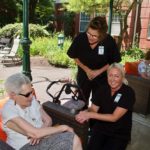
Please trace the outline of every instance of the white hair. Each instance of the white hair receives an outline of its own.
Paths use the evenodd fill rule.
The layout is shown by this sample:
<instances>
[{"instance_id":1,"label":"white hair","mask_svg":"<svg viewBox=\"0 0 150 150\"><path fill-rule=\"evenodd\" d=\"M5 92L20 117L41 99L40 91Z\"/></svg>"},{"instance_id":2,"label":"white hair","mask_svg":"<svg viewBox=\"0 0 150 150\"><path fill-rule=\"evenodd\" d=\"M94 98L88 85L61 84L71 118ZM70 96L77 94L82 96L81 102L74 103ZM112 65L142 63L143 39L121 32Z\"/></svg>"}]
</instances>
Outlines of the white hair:
<instances>
[{"instance_id":1,"label":"white hair","mask_svg":"<svg viewBox=\"0 0 150 150\"><path fill-rule=\"evenodd\" d=\"M21 73L18 73L14 74L8 77L6 80L4 86L5 84L5 89L8 94L12 92L16 93L17 94L21 92L22 88L23 85L26 84L30 84L31 82L29 78L23 74Z\"/></svg>"},{"instance_id":2,"label":"white hair","mask_svg":"<svg viewBox=\"0 0 150 150\"><path fill-rule=\"evenodd\" d=\"M125 77L125 70L122 64L118 63L115 63L111 64L107 70L107 74L109 74L110 70L114 68L118 69L120 72L123 79L123 81L122 82L127 85L128 85L128 82L126 78Z\"/></svg>"}]
</instances>

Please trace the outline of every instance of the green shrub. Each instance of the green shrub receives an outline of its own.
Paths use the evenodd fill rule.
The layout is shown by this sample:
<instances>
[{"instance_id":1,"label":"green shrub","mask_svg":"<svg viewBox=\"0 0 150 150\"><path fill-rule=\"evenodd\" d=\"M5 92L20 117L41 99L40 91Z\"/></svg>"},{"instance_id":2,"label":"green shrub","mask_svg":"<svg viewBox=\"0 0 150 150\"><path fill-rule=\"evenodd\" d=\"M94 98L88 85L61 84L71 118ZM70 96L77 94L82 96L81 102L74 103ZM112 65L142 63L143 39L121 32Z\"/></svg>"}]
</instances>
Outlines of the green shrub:
<instances>
[{"instance_id":1,"label":"green shrub","mask_svg":"<svg viewBox=\"0 0 150 150\"><path fill-rule=\"evenodd\" d=\"M121 52L122 58L122 63L124 64L126 62L130 62L137 61L143 58L144 58L144 54L142 50L139 48L135 46L135 47L130 48L129 50L124 50L126 51Z\"/></svg>"},{"instance_id":2,"label":"green shrub","mask_svg":"<svg viewBox=\"0 0 150 150\"><path fill-rule=\"evenodd\" d=\"M58 38L57 40L58 33L53 36L47 37L41 37L34 39L32 39L32 43L30 47L30 55L33 56L37 55L42 56L43 56L48 59L49 63L50 63L56 66L67 67L74 67L75 65L74 61L67 56L67 51L71 43L71 39L67 38L65 39L63 49L59 48L58 45Z\"/></svg>"},{"instance_id":3,"label":"green shrub","mask_svg":"<svg viewBox=\"0 0 150 150\"><path fill-rule=\"evenodd\" d=\"M23 28L22 30L23 26L22 23L17 23L13 24L9 24L0 29L0 37L14 37L18 35L22 37L23 32ZM47 30L43 29L45 28L39 25L31 24L29 24L29 29L30 37L32 38L41 37L45 37L50 35Z\"/></svg>"},{"instance_id":4,"label":"green shrub","mask_svg":"<svg viewBox=\"0 0 150 150\"><path fill-rule=\"evenodd\" d=\"M71 43L71 40L69 39L65 39L63 48L62 49L58 47L57 40L56 36L55 38L51 38L50 40L51 44L50 42L47 52L47 56L44 57L47 57L50 63L57 66L66 67L70 67L74 66L74 61L67 56L67 54L66 54L69 47Z\"/></svg>"}]
</instances>

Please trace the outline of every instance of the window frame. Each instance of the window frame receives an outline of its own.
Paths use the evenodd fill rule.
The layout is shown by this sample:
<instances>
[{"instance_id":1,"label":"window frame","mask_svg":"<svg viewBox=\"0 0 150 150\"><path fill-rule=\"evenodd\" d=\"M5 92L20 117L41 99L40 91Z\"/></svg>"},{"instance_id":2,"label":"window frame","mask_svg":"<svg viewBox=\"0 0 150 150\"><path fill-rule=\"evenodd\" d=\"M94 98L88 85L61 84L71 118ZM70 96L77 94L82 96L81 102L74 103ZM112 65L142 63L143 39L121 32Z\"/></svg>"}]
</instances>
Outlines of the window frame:
<instances>
[{"instance_id":1,"label":"window frame","mask_svg":"<svg viewBox=\"0 0 150 150\"><path fill-rule=\"evenodd\" d=\"M85 32L85 30L90 20L90 15L88 15L84 13L81 12L80 14L79 27L79 32ZM85 24L86 24L86 25L85 26ZM82 27L83 26L85 27Z\"/></svg>"}]
</instances>

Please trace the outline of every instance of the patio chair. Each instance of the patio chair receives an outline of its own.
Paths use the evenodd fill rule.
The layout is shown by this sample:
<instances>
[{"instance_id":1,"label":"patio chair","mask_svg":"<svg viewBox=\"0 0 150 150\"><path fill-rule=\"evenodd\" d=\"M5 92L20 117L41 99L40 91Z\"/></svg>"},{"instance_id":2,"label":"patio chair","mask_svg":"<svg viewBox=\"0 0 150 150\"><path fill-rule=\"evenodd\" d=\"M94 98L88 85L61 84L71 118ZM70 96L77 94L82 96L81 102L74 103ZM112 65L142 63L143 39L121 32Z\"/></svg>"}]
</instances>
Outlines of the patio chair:
<instances>
[{"instance_id":1,"label":"patio chair","mask_svg":"<svg viewBox=\"0 0 150 150\"><path fill-rule=\"evenodd\" d=\"M11 46L12 40L12 38L7 38L3 37L1 38L0 39L0 46Z\"/></svg>"},{"instance_id":2,"label":"patio chair","mask_svg":"<svg viewBox=\"0 0 150 150\"><path fill-rule=\"evenodd\" d=\"M5 46L4 51L10 51L10 52L6 54L2 54L2 52L0 55L1 63L5 65L13 64L17 64L23 62L20 60L22 59L18 57L17 52L19 45L20 40L21 39L17 38L13 40L15 41L14 42L12 48L6 47Z\"/></svg>"},{"instance_id":3,"label":"patio chair","mask_svg":"<svg viewBox=\"0 0 150 150\"><path fill-rule=\"evenodd\" d=\"M10 38L0 38L0 54L5 54L9 53L9 50L7 49L3 49L6 47L10 47L12 44L12 39Z\"/></svg>"}]
</instances>

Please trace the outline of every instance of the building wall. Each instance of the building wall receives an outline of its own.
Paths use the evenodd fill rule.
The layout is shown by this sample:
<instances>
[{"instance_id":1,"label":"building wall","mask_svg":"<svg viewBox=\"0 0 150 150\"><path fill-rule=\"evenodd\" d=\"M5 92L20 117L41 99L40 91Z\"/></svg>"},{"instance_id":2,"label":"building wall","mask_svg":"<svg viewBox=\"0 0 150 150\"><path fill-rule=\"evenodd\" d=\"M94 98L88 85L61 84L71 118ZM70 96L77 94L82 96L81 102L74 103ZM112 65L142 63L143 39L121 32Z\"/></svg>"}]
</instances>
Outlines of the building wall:
<instances>
[{"instance_id":1,"label":"building wall","mask_svg":"<svg viewBox=\"0 0 150 150\"><path fill-rule=\"evenodd\" d=\"M150 39L147 38L148 29L148 25L150 21L150 0L143 0L143 1L139 6L139 8L135 7L135 9L133 9L128 18L128 30L127 34L128 34L125 38L124 36L124 41L128 41L126 43L126 45L131 45L133 41L134 35L134 30L136 31L136 35L135 36L137 40L139 43L139 47L142 49L146 49L150 48ZM138 15L137 22L135 25L135 21L137 10L139 10ZM125 46L125 43L123 43L123 46ZM137 42L133 43L133 44L137 44L135 43Z\"/></svg>"},{"instance_id":2,"label":"building wall","mask_svg":"<svg viewBox=\"0 0 150 150\"><path fill-rule=\"evenodd\" d=\"M128 49L132 44L134 36L134 31L136 34L137 42L140 42L139 43L139 47L142 49L146 49L150 48L150 37L148 40L147 36L148 30L148 25L150 22L150 0L143 0L141 4L140 6L139 4L139 9L137 21L136 25L135 23L135 18L137 10L137 7L134 8L131 12L128 17L128 29L126 33L124 34L123 41L123 47L121 48ZM64 13L59 10L62 6L61 3L56 3L56 13L55 13L57 20L57 31L59 31L63 29L63 22L59 20L59 17ZM80 22L80 15L78 14L76 14L75 19L75 34L76 36L79 32ZM113 26L112 30L116 30L114 26ZM134 43L135 45L136 43L136 42ZM116 28L118 28L117 26ZM118 30L117 31L118 33Z\"/></svg>"},{"instance_id":3,"label":"building wall","mask_svg":"<svg viewBox=\"0 0 150 150\"><path fill-rule=\"evenodd\" d=\"M150 21L150 0L143 0L143 2L141 6L141 13L139 19L140 19L140 23L139 26L141 23L141 30L139 44L140 48L145 49L150 48L150 38L149 40L147 36L148 30L148 25Z\"/></svg>"}]
</instances>

